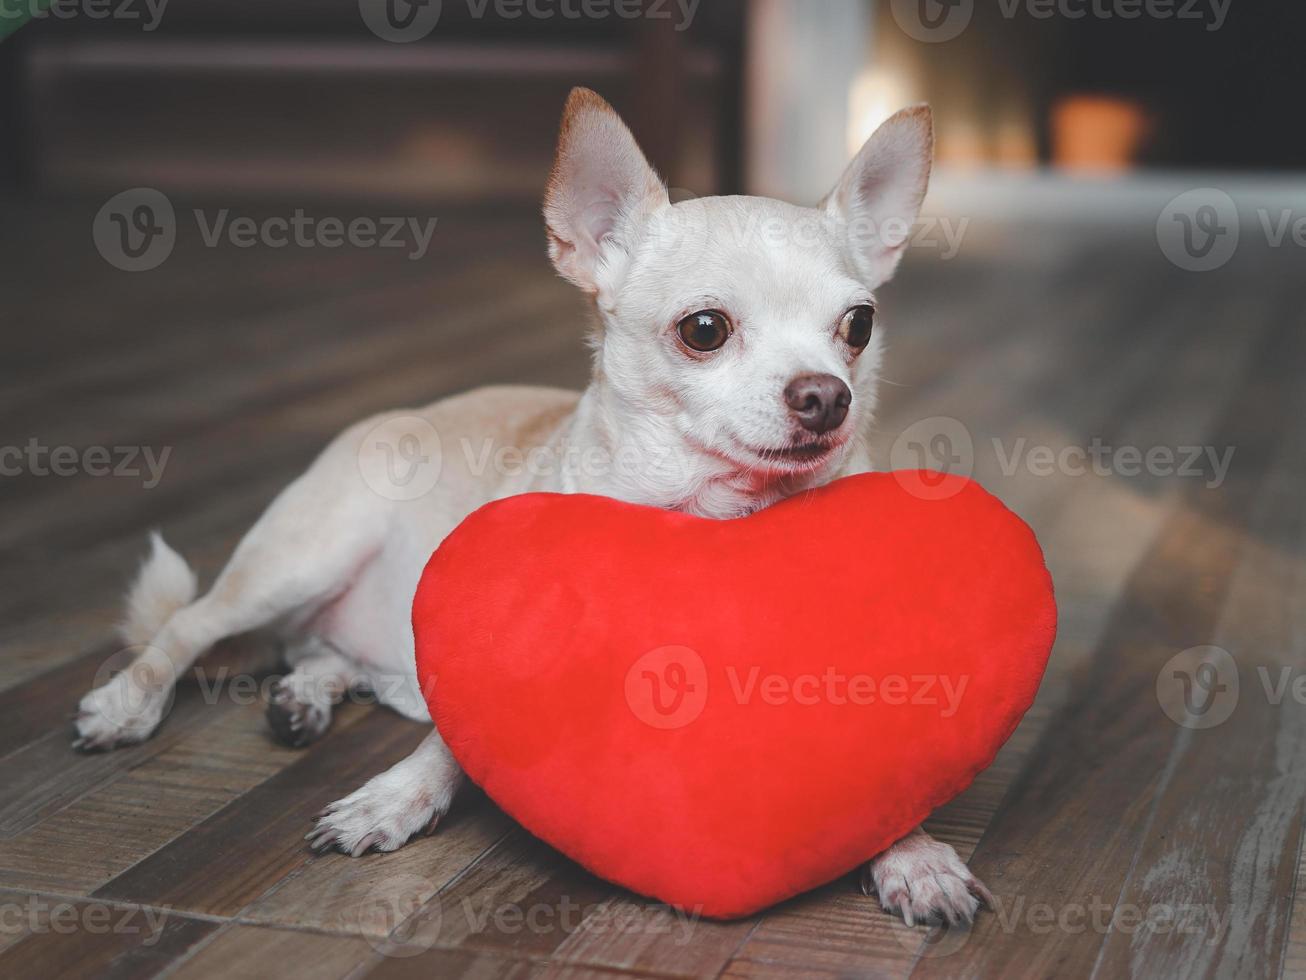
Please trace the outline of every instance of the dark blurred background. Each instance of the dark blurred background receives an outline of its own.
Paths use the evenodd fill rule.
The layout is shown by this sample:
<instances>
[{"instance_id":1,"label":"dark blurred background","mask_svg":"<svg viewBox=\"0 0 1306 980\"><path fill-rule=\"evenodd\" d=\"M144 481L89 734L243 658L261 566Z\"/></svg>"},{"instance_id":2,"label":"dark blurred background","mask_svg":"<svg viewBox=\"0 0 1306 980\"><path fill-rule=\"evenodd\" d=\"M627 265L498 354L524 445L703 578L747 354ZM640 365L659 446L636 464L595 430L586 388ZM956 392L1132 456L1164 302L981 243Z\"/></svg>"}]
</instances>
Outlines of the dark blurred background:
<instances>
[{"instance_id":1,"label":"dark blurred background","mask_svg":"<svg viewBox=\"0 0 1306 980\"><path fill-rule=\"evenodd\" d=\"M18 17L44 0L5 0L7 40L0 47L0 142L6 183L26 193L66 193L146 184L179 193L306 194L472 201L535 199L547 170L560 104L574 83L596 87L624 112L669 183L696 193L755 191L798 194L829 180L851 145L899 103L929 99L938 113L941 167L1122 171L1134 168L1217 168L1277 172L1306 168L1306 132L1299 115L1306 84L1306 6L1241 0L1034 0L579 0L438 0L425 6L352 0L155 0L98 0L114 17L89 16L94 0L64 0L17 31ZM967 21L955 38L947 17Z\"/></svg>"}]
</instances>

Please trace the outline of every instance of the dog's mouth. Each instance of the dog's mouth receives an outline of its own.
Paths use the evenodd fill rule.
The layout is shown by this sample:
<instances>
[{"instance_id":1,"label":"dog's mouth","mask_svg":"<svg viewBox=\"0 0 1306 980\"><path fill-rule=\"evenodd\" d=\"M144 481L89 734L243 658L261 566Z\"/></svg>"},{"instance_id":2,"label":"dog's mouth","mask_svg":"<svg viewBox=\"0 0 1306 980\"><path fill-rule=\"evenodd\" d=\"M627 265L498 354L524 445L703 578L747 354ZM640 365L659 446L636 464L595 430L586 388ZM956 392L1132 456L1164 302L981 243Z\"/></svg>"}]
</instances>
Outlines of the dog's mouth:
<instances>
[{"instance_id":1,"label":"dog's mouth","mask_svg":"<svg viewBox=\"0 0 1306 980\"><path fill-rule=\"evenodd\" d=\"M817 469L826 463L843 444L839 441L823 439L791 444L783 447L763 448L749 447L749 451L764 467L792 472L801 472Z\"/></svg>"}]
</instances>

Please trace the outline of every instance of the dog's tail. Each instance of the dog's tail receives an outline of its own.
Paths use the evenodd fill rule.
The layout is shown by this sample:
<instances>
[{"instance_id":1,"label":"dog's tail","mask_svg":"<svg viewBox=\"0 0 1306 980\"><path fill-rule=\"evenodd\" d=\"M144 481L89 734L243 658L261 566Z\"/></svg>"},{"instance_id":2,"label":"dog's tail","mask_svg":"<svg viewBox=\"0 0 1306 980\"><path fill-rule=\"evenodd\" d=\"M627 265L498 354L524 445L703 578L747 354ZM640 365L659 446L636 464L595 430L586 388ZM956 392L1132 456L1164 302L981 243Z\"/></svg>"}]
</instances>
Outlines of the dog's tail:
<instances>
[{"instance_id":1,"label":"dog's tail","mask_svg":"<svg viewBox=\"0 0 1306 980\"><path fill-rule=\"evenodd\" d=\"M194 600L197 589L197 577L181 556L166 543L157 531L151 534L151 552L142 564L137 576L127 596L125 616L119 626L119 634L128 645L142 645L150 643L174 613Z\"/></svg>"}]
</instances>

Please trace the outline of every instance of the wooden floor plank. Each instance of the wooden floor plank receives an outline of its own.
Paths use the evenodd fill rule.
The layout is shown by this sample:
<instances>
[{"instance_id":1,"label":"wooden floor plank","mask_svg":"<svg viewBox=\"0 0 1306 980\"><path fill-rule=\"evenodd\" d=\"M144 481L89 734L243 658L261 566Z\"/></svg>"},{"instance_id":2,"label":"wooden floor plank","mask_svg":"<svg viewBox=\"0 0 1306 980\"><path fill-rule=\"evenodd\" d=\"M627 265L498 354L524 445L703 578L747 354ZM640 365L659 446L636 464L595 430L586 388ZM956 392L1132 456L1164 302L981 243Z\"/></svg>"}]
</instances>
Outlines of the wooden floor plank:
<instances>
[{"instance_id":1,"label":"wooden floor plank","mask_svg":"<svg viewBox=\"0 0 1306 980\"><path fill-rule=\"evenodd\" d=\"M195 724L182 731L170 729L159 750L124 770L103 776L93 789L24 832L0 842L0 864L6 880L20 886L53 890L67 894L89 894L114 879L282 770L302 759L302 752L275 744L264 720L262 703L248 703L240 702L205 705ZM367 713L364 707L343 705L332 722L334 728L342 731ZM55 755L71 752L60 732ZM66 770L55 781L77 786ZM94 756L86 761L102 763L107 756Z\"/></svg>"},{"instance_id":2,"label":"wooden floor plank","mask_svg":"<svg viewBox=\"0 0 1306 980\"><path fill-rule=\"evenodd\" d=\"M563 940L550 958L557 964L581 964L641 974L655 973L679 977L712 977L721 972L756 925L753 919L725 922L704 919L693 912L633 898L619 892L587 914L579 929Z\"/></svg>"},{"instance_id":3,"label":"wooden floor plank","mask_svg":"<svg viewBox=\"0 0 1306 980\"><path fill-rule=\"evenodd\" d=\"M1297 363L1296 330L1279 321L1261 345L1243 389L1213 434L1212 445L1238 447L1241 465L1218 490L1188 492L1189 505L1171 520L1135 574L1088 671L1075 681L1080 693L1057 719L974 856L973 867L1001 899L1007 914L980 919L976 937L948 961L923 959L916 974L983 973L1028 969L1086 975L1093 971L1105 937L1101 929L1056 929L1034 944L1023 911L1033 907L1080 912L1104 905L1110 910L1121 893L1150 815L1157 782L1175 739L1174 726L1157 710L1154 692L1157 671L1175 652L1209 640L1244 543L1233 528L1256 496L1294 400L1284 365ZM1072 832L1078 845L1068 853L1062 837Z\"/></svg>"},{"instance_id":4,"label":"wooden floor plank","mask_svg":"<svg viewBox=\"0 0 1306 980\"><path fill-rule=\"evenodd\" d=\"M273 929L234 924L224 926L188 957L169 968L168 980L264 980L272 975L281 980L345 980L376 959L378 954L372 945L360 938L325 935L313 932Z\"/></svg>"},{"instance_id":5,"label":"wooden floor plank","mask_svg":"<svg viewBox=\"0 0 1306 980\"><path fill-rule=\"evenodd\" d=\"M411 947L472 948L518 956L542 958L551 954L581 927L584 920L609 897L613 889L520 828L515 828L449 886L435 895L398 930L398 937Z\"/></svg>"},{"instance_id":6,"label":"wooden floor plank","mask_svg":"<svg viewBox=\"0 0 1306 980\"><path fill-rule=\"evenodd\" d=\"M357 859L341 854L328 854L308 864L241 912L241 921L261 924L292 926L383 940L508 833L513 823L479 793L463 791L434 834L417 839L398 851Z\"/></svg>"},{"instance_id":7,"label":"wooden floor plank","mask_svg":"<svg viewBox=\"0 0 1306 980\"><path fill-rule=\"evenodd\" d=\"M1280 977L1284 980L1301 980L1306 977L1306 831L1298 844L1298 860L1293 904L1289 924L1289 935Z\"/></svg>"},{"instance_id":8,"label":"wooden floor plank","mask_svg":"<svg viewBox=\"0 0 1306 980\"><path fill-rule=\"evenodd\" d=\"M41 737L58 726L70 731L69 717L76 707L78 692L89 690L100 669L114 652L114 647L106 644L55 668L42 671L21 687L0 690L0 765L4 757Z\"/></svg>"},{"instance_id":9,"label":"wooden floor plank","mask_svg":"<svg viewBox=\"0 0 1306 980\"><path fill-rule=\"evenodd\" d=\"M380 708L370 708L359 721L347 727L329 731L310 752L95 891L92 897L120 901L147 901L202 915L235 916L289 875L315 859L303 841L313 816L328 803L347 794L380 770L411 752L424 735L424 728Z\"/></svg>"},{"instance_id":10,"label":"wooden floor plank","mask_svg":"<svg viewBox=\"0 0 1306 980\"><path fill-rule=\"evenodd\" d=\"M532 980L545 977L570 978L574 980L612 980L621 975L592 969L560 967L529 960L464 949L434 949L413 955L383 957L373 963L369 971L360 975L373 980L429 980L437 977L441 980Z\"/></svg>"},{"instance_id":11,"label":"wooden floor plank","mask_svg":"<svg viewBox=\"0 0 1306 980\"><path fill-rule=\"evenodd\" d=\"M127 905L65 899L34 894L23 897L22 910L29 919L26 936L0 952L0 977L46 977L121 980L154 977L190 952L219 927L216 922L187 917L156 908L144 909Z\"/></svg>"},{"instance_id":12,"label":"wooden floor plank","mask_svg":"<svg viewBox=\"0 0 1306 980\"><path fill-rule=\"evenodd\" d=\"M118 776L174 749L178 744L241 706L237 699L222 694L224 677L245 677L253 685L269 677L275 655L267 645L241 639L221 645L203 668L190 672L178 685L176 694L155 736L143 743L108 754L86 754L73 750L71 717L82 695L92 687L94 678L103 684L125 661L123 654L95 655L77 662L76 670L54 672L60 678L75 681L59 691L42 678L13 690L13 700L21 700L29 690L47 712L45 719L30 711L22 712L21 723L11 726L13 749L0 759L0 779L9 791L0 803L0 842L11 839ZM99 669L91 675L91 664Z\"/></svg>"},{"instance_id":13,"label":"wooden floor plank","mask_svg":"<svg viewBox=\"0 0 1306 980\"><path fill-rule=\"evenodd\" d=\"M1227 720L1212 728L1182 727L1167 761L1150 826L1118 905L1149 917L1158 927L1111 931L1095 967L1099 975L1275 976L1284 954L1306 799L1306 706L1292 697L1292 683L1306 671L1306 515L1299 490L1306 481L1306 430L1289 427L1268 476L1247 512L1245 545L1210 643L1231 653L1241 681L1237 706ZM1289 418L1306 417L1306 387L1288 407ZM1223 711L1226 706L1217 699L1210 710Z\"/></svg>"}]
</instances>

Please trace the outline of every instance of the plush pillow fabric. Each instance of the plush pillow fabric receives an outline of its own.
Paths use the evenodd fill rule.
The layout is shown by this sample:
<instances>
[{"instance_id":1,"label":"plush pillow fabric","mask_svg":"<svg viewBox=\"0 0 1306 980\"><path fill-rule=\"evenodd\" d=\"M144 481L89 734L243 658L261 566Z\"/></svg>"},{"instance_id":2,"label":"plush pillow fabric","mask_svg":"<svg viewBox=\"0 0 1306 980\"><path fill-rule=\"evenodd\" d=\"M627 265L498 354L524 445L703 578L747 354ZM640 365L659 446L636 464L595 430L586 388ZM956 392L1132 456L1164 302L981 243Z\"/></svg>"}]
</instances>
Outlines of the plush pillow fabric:
<instances>
[{"instance_id":1,"label":"plush pillow fabric","mask_svg":"<svg viewBox=\"0 0 1306 980\"><path fill-rule=\"evenodd\" d=\"M528 494L493 503L472 514L439 548L425 570L413 605L418 667L437 727L470 777L524 827L597 874L638 892L713 917L738 917L841 876L881 851L966 787L993 758L1035 696L1055 634L1056 614L1050 577L1031 529L977 484L955 477L924 481L919 473L849 477L740 520L713 521L586 495Z\"/></svg>"}]
</instances>

